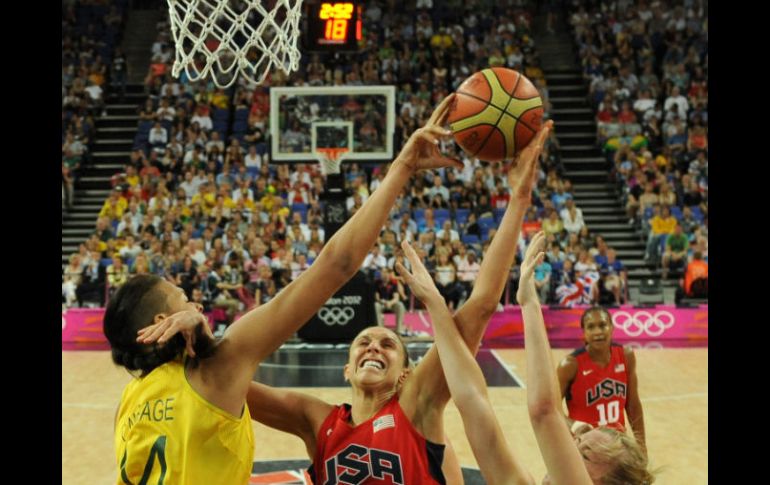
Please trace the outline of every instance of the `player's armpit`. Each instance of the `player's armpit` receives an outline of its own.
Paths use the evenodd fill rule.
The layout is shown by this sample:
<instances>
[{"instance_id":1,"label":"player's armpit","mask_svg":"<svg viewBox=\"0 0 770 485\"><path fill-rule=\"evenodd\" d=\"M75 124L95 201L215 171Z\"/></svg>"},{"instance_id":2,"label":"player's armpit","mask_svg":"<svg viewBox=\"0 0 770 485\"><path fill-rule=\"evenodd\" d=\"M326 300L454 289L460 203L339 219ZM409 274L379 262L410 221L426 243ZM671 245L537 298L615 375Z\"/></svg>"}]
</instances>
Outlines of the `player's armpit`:
<instances>
[{"instance_id":1,"label":"player's armpit","mask_svg":"<svg viewBox=\"0 0 770 485\"><path fill-rule=\"evenodd\" d=\"M247 405L252 419L272 428L297 436L304 441L309 451L315 449L315 442L318 429L325 418L333 408L333 406L321 400L309 395L293 391L271 387L257 382L251 382L247 396Z\"/></svg>"}]
</instances>

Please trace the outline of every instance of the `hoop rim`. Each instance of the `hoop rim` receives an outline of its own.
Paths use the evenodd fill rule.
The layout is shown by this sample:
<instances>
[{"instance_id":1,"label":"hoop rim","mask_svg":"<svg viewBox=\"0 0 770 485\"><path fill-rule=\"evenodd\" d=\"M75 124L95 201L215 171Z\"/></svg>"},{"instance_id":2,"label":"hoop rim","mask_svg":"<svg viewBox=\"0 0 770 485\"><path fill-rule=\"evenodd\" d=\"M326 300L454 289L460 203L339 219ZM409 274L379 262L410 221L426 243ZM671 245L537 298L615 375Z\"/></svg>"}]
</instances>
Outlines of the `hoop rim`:
<instances>
[{"instance_id":1,"label":"hoop rim","mask_svg":"<svg viewBox=\"0 0 770 485\"><path fill-rule=\"evenodd\" d=\"M321 153L323 157L331 161L341 161L341 158L343 158L345 153L347 153L350 151L348 147L317 147L315 152Z\"/></svg>"}]
</instances>

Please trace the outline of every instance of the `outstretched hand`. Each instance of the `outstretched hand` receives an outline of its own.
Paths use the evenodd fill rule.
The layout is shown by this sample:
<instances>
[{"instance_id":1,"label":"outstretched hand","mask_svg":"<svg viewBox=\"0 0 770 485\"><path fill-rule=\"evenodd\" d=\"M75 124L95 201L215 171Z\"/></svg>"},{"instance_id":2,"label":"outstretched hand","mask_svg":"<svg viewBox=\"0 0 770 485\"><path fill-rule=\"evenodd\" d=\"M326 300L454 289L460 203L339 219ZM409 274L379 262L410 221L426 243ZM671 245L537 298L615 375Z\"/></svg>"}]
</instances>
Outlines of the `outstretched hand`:
<instances>
[{"instance_id":1,"label":"outstretched hand","mask_svg":"<svg viewBox=\"0 0 770 485\"><path fill-rule=\"evenodd\" d=\"M213 340L214 337L208 324L207 318L201 312L190 310L187 310L175 313L158 323L150 325L139 330L138 333L137 342L145 344L150 344L157 341L159 345L163 345L175 335L180 332L185 339L187 352L191 357L195 357L195 353L193 349L195 342L195 330L198 325L202 325L205 334Z\"/></svg>"},{"instance_id":2,"label":"outstretched hand","mask_svg":"<svg viewBox=\"0 0 770 485\"><path fill-rule=\"evenodd\" d=\"M526 147L522 150L514 161L510 166L507 175L512 197L522 199L530 200L533 188L536 184L538 161L546 140L550 134L554 122L550 120L543 124L538 132Z\"/></svg>"},{"instance_id":3,"label":"outstretched hand","mask_svg":"<svg viewBox=\"0 0 770 485\"><path fill-rule=\"evenodd\" d=\"M411 273L399 262L396 263L396 269L410 288L415 296L424 303L433 298L437 298L443 300L430 274L425 267L416 252L405 239L401 245L412 269Z\"/></svg>"},{"instance_id":4,"label":"outstretched hand","mask_svg":"<svg viewBox=\"0 0 770 485\"><path fill-rule=\"evenodd\" d=\"M464 164L460 161L452 159L443 155L439 149L439 140L451 137L452 131L444 128L455 94L453 92L443 100L434 111L426 125L416 130L407 141L398 158L413 171L424 169L432 169L451 166L462 170Z\"/></svg>"},{"instance_id":5,"label":"outstretched hand","mask_svg":"<svg viewBox=\"0 0 770 485\"><path fill-rule=\"evenodd\" d=\"M523 261L521 265L521 271L518 291L516 296L518 303L522 306L529 303L538 302L538 298L534 281L534 269L543 261L545 254L543 250L545 238L544 232L540 231L531 240Z\"/></svg>"}]
</instances>

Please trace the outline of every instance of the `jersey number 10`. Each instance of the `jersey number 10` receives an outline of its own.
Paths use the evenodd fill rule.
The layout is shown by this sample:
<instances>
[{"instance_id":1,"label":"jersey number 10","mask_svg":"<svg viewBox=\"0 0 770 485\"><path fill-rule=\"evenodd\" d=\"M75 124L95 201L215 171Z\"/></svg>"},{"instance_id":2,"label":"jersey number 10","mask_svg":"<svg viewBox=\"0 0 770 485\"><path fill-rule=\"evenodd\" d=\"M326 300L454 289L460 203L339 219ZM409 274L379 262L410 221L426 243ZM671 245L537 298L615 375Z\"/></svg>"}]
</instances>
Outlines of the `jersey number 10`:
<instances>
[{"instance_id":1,"label":"jersey number 10","mask_svg":"<svg viewBox=\"0 0 770 485\"><path fill-rule=\"evenodd\" d=\"M618 422L620 415L619 401L611 401L605 405L606 404L598 404L596 407L599 413L599 420L598 425L603 426L612 423Z\"/></svg>"}]
</instances>

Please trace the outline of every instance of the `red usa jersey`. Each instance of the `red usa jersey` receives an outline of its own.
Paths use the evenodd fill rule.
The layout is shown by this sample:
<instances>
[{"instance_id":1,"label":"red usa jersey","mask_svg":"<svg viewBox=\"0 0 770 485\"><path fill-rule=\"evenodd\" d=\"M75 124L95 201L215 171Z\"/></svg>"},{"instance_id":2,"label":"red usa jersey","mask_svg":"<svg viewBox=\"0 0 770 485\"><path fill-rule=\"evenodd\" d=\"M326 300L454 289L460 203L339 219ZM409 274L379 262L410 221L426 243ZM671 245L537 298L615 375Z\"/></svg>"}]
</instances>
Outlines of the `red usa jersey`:
<instances>
[{"instance_id":1,"label":"red usa jersey","mask_svg":"<svg viewBox=\"0 0 770 485\"><path fill-rule=\"evenodd\" d=\"M571 354L577 361L577 369L575 377L568 387L566 397L570 419L586 422L594 426L608 426L621 430L625 430L625 417L624 413L627 396L628 374L623 346L613 343L610 348L611 356L609 364L603 367L592 361L585 348L577 349Z\"/></svg>"},{"instance_id":2,"label":"red usa jersey","mask_svg":"<svg viewBox=\"0 0 770 485\"><path fill-rule=\"evenodd\" d=\"M350 405L346 404L335 407L322 424L317 439L316 451L309 471L316 485L333 485L337 484L354 485L372 484L393 485L446 485L441 468L445 446L427 441L412 425L403 412L398 402L398 395L394 395L388 403L370 419L356 426L350 424Z\"/></svg>"}]
</instances>

